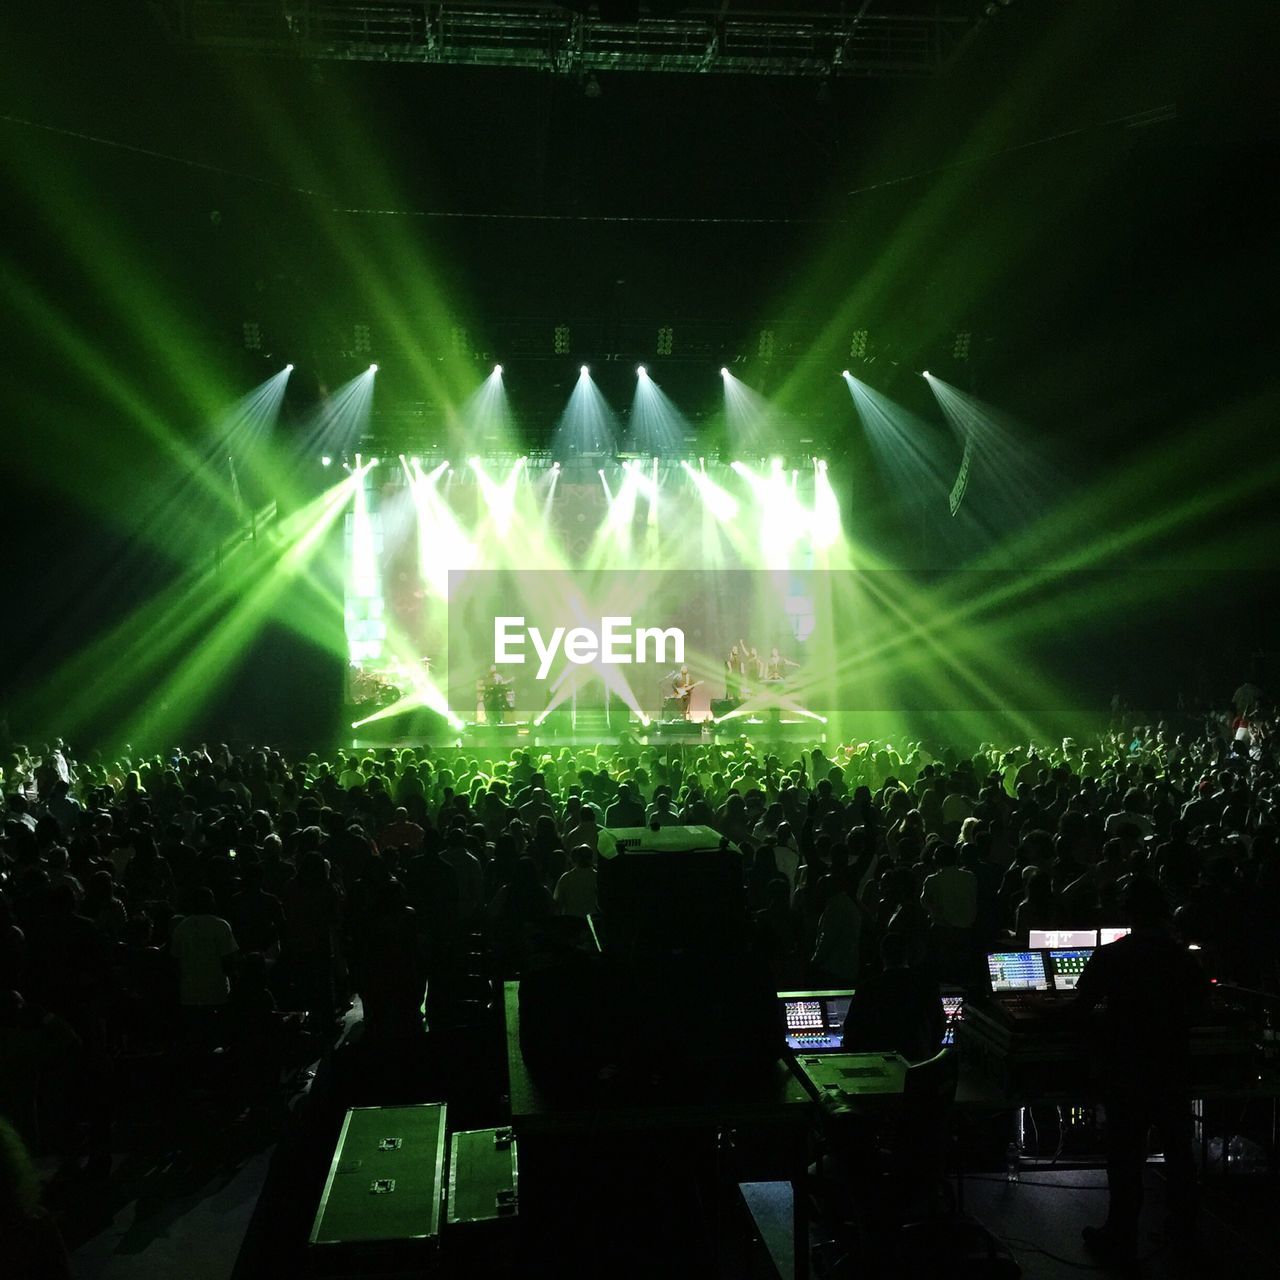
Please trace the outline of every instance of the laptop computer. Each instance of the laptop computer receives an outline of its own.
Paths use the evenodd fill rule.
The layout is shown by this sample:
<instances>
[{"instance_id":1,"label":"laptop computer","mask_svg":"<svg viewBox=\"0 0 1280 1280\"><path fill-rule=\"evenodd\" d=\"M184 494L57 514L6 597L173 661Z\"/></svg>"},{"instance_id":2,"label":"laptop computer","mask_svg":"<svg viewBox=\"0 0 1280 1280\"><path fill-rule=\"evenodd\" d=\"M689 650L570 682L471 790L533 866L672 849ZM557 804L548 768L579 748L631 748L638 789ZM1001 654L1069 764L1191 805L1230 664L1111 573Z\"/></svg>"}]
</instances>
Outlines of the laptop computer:
<instances>
[{"instance_id":1,"label":"laptop computer","mask_svg":"<svg viewBox=\"0 0 1280 1280\"><path fill-rule=\"evenodd\" d=\"M846 990L779 992L778 998L784 1021L787 1047L794 1052L831 1052L843 1049L843 1025L854 993L851 988Z\"/></svg>"}]
</instances>

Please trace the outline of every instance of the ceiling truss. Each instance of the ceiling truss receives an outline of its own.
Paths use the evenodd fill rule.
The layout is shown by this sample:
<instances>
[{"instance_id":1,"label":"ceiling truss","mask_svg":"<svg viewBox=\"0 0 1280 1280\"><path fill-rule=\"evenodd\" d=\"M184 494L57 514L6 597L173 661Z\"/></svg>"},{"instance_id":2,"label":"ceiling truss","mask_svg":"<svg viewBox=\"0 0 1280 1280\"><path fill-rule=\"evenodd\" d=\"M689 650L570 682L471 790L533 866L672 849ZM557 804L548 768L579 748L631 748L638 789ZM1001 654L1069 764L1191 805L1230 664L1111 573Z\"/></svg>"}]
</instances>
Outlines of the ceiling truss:
<instances>
[{"instance_id":1,"label":"ceiling truss","mask_svg":"<svg viewBox=\"0 0 1280 1280\"><path fill-rule=\"evenodd\" d=\"M667 17L644 16L626 23L545 3L422 0L157 0L157 6L176 39L204 46L315 60L369 61L524 68L584 77L599 72L709 73L819 78L920 76L933 72L976 21L976 7L963 0L920 0L905 7L893 0L865 0L825 11L781 4L747 7L731 4L686 7Z\"/></svg>"}]
</instances>

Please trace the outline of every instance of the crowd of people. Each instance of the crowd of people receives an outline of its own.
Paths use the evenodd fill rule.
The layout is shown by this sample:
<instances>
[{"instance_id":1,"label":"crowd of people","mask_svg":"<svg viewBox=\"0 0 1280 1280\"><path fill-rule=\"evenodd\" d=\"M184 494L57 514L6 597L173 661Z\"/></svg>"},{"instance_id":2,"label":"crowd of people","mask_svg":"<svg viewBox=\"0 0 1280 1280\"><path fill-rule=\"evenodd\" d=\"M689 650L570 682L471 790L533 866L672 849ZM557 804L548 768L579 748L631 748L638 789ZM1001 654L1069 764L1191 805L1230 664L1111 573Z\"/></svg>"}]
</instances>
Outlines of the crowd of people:
<instances>
[{"instance_id":1,"label":"crowd of people","mask_svg":"<svg viewBox=\"0 0 1280 1280\"><path fill-rule=\"evenodd\" d=\"M1123 920L1122 891L1140 880L1162 900L1183 943L1197 943L1216 976L1280 991L1280 862L1276 855L1277 780L1275 751L1258 712L1220 733L1141 727L1076 741L959 751L922 742L795 745L755 742L514 748L505 755L453 745L290 756L266 746L201 745L160 754L76 755L61 741L4 756L0 897L0 1112L27 1147L103 1173L110 1169L110 1075L125 1054L225 1052L247 1105L275 1087L288 1028L323 1046L357 997L368 1029L391 1040L420 1035L465 950L485 947L495 977L517 973L541 929L597 911L597 866L616 853L611 828L701 824L741 851L747 927L780 989L856 986L890 963L961 985L977 983L985 950L1026 940L1029 930L1110 926Z\"/></svg>"}]
</instances>

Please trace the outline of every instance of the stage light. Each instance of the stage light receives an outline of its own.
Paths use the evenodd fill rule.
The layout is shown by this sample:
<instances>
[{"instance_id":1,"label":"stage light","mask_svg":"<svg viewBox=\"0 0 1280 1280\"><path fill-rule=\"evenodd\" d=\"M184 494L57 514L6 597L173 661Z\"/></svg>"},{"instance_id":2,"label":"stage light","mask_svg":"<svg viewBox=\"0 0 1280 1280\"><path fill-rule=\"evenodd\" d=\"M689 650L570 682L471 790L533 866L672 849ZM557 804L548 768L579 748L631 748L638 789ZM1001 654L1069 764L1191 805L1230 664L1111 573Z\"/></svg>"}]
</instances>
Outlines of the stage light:
<instances>
[{"instance_id":1,"label":"stage light","mask_svg":"<svg viewBox=\"0 0 1280 1280\"><path fill-rule=\"evenodd\" d=\"M374 457L369 460L368 466L371 468L378 466L380 461L379 457Z\"/></svg>"},{"instance_id":2,"label":"stage light","mask_svg":"<svg viewBox=\"0 0 1280 1280\"><path fill-rule=\"evenodd\" d=\"M771 460L771 467L773 471L777 472L782 470L783 464L783 460L779 457L774 456Z\"/></svg>"},{"instance_id":3,"label":"stage light","mask_svg":"<svg viewBox=\"0 0 1280 1280\"><path fill-rule=\"evenodd\" d=\"M328 467L332 465L332 458L327 455L323 455L320 460L322 467Z\"/></svg>"},{"instance_id":4,"label":"stage light","mask_svg":"<svg viewBox=\"0 0 1280 1280\"><path fill-rule=\"evenodd\" d=\"M845 369L841 373L842 378L846 379L850 378L851 375L849 370Z\"/></svg>"},{"instance_id":5,"label":"stage light","mask_svg":"<svg viewBox=\"0 0 1280 1280\"><path fill-rule=\"evenodd\" d=\"M927 370L923 370L921 374L922 377L926 379L930 378L930 374Z\"/></svg>"},{"instance_id":6,"label":"stage light","mask_svg":"<svg viewBox=\"0 0 1280 1280\"><path fill-rule=\"evenodd\" d=\"M500 364L495 364L493 370L493 374L499 376L503 375L503 366Z\"/></svg>"},{"instance_id":7,"label":"stage light","mask_svg":"<svg viewBox=\"0 0 1280 1280\"><path fill-rule=\"evenodd\" d=\"M295 367L293 363L287 363L285 367L285 372L292 372Z\"/></svg>"},{"instance_id":8,"label":"stage light","mask_svg":"<svg viewBox=\"0 0 1280 1280\"><path fill-rule=\"evenodd\" d=\"M375 363L371 363L368 371L371 373L376 373L379 366Z\"/></svg>"},{"instance_id":9,"label":"stage light","mask_svg":"<svg viewBox=\"0 0 1280 1280\"><path fill-rule=\"evenodd\" d=\"M727 367L723 367L719 370L722 377L729 377L729 370Z\"/></svg>"},{"instance_id":10,"label":"stage light","mask_svg":"<svg viewBox=\"0 0 1280 1280\"><path fill-rule=\"evenodd\" d=\"M551 470L554 472L559 472L561 468L561 465L559 461L553 463Z\"/></svg>"},{"instance_id":11,"label":"stage light","mask_svg":"<svg viewBox=\"0 0 1280 1280\"><path fill-rule=\"evenodd\" d=\"M642 379L647 377L647 371L644 365L637 366L637 376Z\"/></svg>"},{"instance_id":12,"label":"stage light","mask_svg":"<svg viewBox=\"0 0 1280 1280\"><path fill-rule=\"evenodd\" d=\"M821 552L838 545L841 535L841 523L839 503L830 483L824 460L819 460L814 486L814 505L810 527L810 533L814 547Z\"/></svg>"},{"instance_id":13,"label":"stage light","mask_svg":"<svg viewBox=\"0 0 1280 1280\"><path fill-rule=\"evenodd\" d=\"M603 477L605 473L603 468L598 468L598 475Z\"/></svg>"},{"instance_id":14,"label":"stage light","mask_svg":"<svg viewBox=\"0 0 1280 1280\"><path fill-rule=\"evenodd\" d=\"M478 456L470 456L467 461L469 466L473 468L478 468L480 464L480 460Z\"/></svg>"},{"instance_id":15,"label":"stage light","mask_svg":"<svg viewBox=\"0 0 1280 1280\"><path fill-rule=\"evenodd\" d=\"M589 376L589 369L587 365L583 364L580 368L580 376L585 377Z\"/></svg>"}]
</instances>

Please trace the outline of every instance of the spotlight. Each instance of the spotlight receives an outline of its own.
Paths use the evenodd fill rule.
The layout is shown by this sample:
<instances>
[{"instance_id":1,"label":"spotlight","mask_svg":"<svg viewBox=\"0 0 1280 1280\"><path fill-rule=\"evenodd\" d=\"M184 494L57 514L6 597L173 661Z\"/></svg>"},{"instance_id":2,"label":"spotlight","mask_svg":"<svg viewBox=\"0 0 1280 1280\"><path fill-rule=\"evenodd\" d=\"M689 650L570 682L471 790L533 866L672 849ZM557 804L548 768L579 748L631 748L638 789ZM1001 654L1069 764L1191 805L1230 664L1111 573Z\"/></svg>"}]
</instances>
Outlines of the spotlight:
<instances>
[{"instance_id":1,"label":"spotlight","mask_svg":"<svg viewBox=\"0 0 1280 1280\"><path fill-rule=\"evenodd\" d=\"M589 367L585 364L580 367L580 376L585 377L589 376Z\"/></svg>"},{"instance_id":2,"label":"spotlight","mask_svg":"<svg viewBox=\"0 0 1280 1280\"><path fill-rule=\"evenodd\" d=\"M605 473L603 468L599 468L598 471L598 475L602 477L603 477Z\"/></svg>"},{"instance_id":3,"label":"spotlight","mask_svg":"<svg viewBox=\"0 0 1280 1280\"><path fill-rule=\"evenodd\" d=\"M287 363L285 367L285 372L292 372L295 366L291 363Z\"/></svg>"},{"instance_id":4,"label":"spotlight","mask_svg":"<svg viewBox=\"0 0 1280 1280\"><path fill-rule=\"evenodd\" d=\"M637 376L642 379L647 377L647 371L644 365L637 366Z\"/></svg>"},{"instance_id":5,"label":"spotlight","mask_svg":"<svg viewBox=\"0 0 1280 1280\"><path fill-rule=\"evenodd\" d=\"M552 466L551 470L554 472L559 472L561 468L561 465L559 461L555 461Z\"/></svg>"},{"instance_id":6,"label":"spotlight","mask_svg":"<svg viewBox=\"0 0 1280 1280\"><path fill-rule=\"evenodd\" d=\"M332 464L332 458L327 455L323 455L320 460L322 467L330 467Z\"/></svg>"},{"instance_id":7,"label":"spotlight","mask_svg":"<svg viewBox=\"0 0 1280 1280\"><path fill-rule=\"evenodd\" d=\"M380 461L379 457L374 457L369 460L368 466L371 468L378 466Z\"/></svg>"},{"instance_id":8,"label":"spotlight","mask_svg":"<svg viewBox=\"0 0 1280 1280\"><path fill-rule=\"evenodd\" d=\"M923 373L920 375L926 379L930 378L930 373L926 370L921 372Z\"/></svg>"},{"instance_id":9,"label":"spotlight","mask_svg":"<svg viewBox=\"0 0 1280 1280\"><path fill-rule=\"evenodd\" d=\"M781 471L783 466L783 460L779 457L773 457L771 460L771 465L773 472Z\"/></svg>"},{"instance_id":10,"label":"spotlight","mask_svg":"<svg viewBox=\"0 0 1280 1280\"><path fill-rule=\"evenodd\" d=\"M480 460L478 456L472 456L468 458L468 465L474 468L478 467L480 464Z\"/></svg>"},{"instance_id":11,"label":"spotlight","mask_svg":"<svg viewBox=\"0 0 1280 1280\"><path fill-rule=\"evenodd\" d=\"M493 374L500 377L503 373L503 367L499 362L493 366Z\"/></svg>"},{"instance_id":12,"label":"spotlight","mask_svg":"<svg viewBox=\"0 0 1280 1280\"><path fill-rule=\"evenodd\" d=\"M818 459L818 470L821 472L825 472L827 469L827 463L825 459Z\"/></svg>"},{"instance_id":13,"label":"spotlight","mask_svg":"<svg viewBox=\"0 0 1280 1280\"><path fill-rule=\"evenodd\" d=\"M379 366L375 363L371 363L368 371L371 373L376 373Z\"/></svg>"},{"instance_id":14,"label":"spotlight","mask_svg":"<svg viewBox=\"0 0 1280 1280\"><path fill-rule=\"evenodd\" d=\"M727 367L723 367L719 370L722 377L729 377L729 371Z\"/></svg>"},{"instance_id":15,"label":"spotlight","mask_svg":"<svg viewBox=\"0 0 1280 1280\"><path fill-rule=\"evenodd\" d=\"M841 373L842 378L847 379L851 376L849 370L845 369Z\"/></svg>"}]
</instances>

